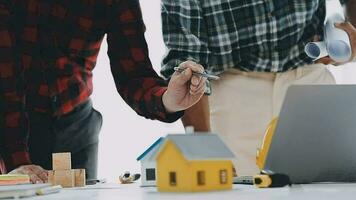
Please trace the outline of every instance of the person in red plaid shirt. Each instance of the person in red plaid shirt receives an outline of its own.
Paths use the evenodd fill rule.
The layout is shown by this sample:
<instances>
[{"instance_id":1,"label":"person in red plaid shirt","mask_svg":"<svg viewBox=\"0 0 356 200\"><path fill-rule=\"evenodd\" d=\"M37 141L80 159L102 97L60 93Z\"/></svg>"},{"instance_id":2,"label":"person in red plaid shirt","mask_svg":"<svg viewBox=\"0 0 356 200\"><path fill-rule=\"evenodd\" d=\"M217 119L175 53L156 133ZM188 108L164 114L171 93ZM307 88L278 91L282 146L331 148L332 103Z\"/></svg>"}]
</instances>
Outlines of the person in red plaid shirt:
<instances>
[{"instance_id":1,"label":"person in red plaid shirt","mask_svg":"<svg viewBox=\"0 0 356 200\"><path fill-rule=\"evenodd\" d=\"M182 116L184 110L196 103L202 97L206 79L192 76L192 72L204 72L202 66L187 61L179 66L185 69L183 73L175 73L168 84L156 74L151 65L144 36L145 29L138 0L83 0L79 1L67 0L0 0L0 167L1 173L18 173L29 174L32 182L45 182L47 178L46 169L51 169L51 153L67 151L72 153L72 168L86 168L88 179L96 178L98 137L102 122L101 114L93 109L90 97L92 90L92 71L95 65L100 46L105 34L107 34L108 52L112 72L118 92L122 97L138 114L150 119L156 119L166 122L173 122Z\"/></svg>"}]
</instances>

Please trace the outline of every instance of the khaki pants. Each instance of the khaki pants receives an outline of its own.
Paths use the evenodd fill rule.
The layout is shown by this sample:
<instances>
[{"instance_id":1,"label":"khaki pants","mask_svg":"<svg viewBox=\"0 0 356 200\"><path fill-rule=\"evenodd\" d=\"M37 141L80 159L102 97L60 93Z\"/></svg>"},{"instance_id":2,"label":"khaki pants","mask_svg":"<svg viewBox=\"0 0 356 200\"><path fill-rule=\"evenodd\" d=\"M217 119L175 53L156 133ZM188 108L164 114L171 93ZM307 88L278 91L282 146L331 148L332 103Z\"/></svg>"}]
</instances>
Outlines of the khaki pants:
<instances>
[{"instance_id":1,"label":"khaki pants","mask_svg":"<svg viewBox=\"0 0 356 200\"><path fill-rule=\"evenodd\" d=\"M335 84L334 78L325 65L319 64L312 65L301 67L294 70L282 73L244 72L233 69L223 73L220 80L212 82L212 94L209 98L211 113L211 121L212 131L219 134L224 141L231 149L235 153L237 160L235 164L238 175L253 175L259 172L256 164L256 151L261 145L265 131L270 121L279 114L287 89L290 85L297 84Z\"/></svg>"}]
</instances>

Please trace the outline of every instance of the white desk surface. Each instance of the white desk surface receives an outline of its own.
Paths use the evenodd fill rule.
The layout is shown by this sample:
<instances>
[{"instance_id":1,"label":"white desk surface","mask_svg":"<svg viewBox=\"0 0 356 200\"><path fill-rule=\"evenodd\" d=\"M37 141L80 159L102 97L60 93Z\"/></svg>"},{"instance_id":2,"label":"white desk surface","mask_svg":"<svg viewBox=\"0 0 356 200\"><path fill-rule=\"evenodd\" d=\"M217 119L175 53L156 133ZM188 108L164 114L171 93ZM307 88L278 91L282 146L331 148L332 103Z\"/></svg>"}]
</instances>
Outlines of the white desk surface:
<instances>
[{"instance_id":1,"label":"white desk surface","mask_svg":"<svg viewBox=\"0 0 356 200\"><path fill-rule=\"evenodd\" d=\"M139 183L125 185L103 184L101 185L102 189L94 188L70 189L63 189L60 193L43 196L40 196L23 199L25 200L93 200L157 200L166 199L173 200L226 200L231 199L238 200L242 199L257 200L283 199L281 200L298 199L307 200L311 199L316 200L320 199L324 200L331 199L356 199L356 184L321 184L299 185L294 185L291 187L278 188L260 189L255 188L255 186L245 185L234 185L233 189L228 191L193 193L161 193L157 192L156 188L142 188Z\"/></svg>"}]
</instances>

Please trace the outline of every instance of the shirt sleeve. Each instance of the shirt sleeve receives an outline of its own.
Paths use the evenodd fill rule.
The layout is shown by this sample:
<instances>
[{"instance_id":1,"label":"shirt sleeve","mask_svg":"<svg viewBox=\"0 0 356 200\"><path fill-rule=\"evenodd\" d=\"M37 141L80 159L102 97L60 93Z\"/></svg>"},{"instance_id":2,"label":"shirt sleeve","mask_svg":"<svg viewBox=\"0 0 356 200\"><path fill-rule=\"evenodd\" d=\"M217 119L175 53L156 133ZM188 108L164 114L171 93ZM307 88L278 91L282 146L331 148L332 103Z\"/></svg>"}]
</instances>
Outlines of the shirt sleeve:
<instances>
[{"instance_id":1,"label":"shirt sleeve","mask_svg":"<svg viewBox=\"0 0 356 200\"><path fill-rule=\"evenodd\" d=\"M1 25L1 29L0 31L2 36L0 44L2 55L1 54L0 73L0 155L0 167L1 173L6 173L19 166L31 163L28 151L27 138L28 140L28 123L24 107L25 97L22 93L20 86L21 84L23 86L21 81L20 70L15 63L18 61L17 57L14 53L14 49L16 44L12 39L10 30L12 30L9 19L9 11L6 3L0 10Z\"/></svg>"},{"instance_id":2,"label":"shirt sleeve","mask_svg":"<svg viewBox=\"0 0 356 200\"><path fill-rule=\"evenodd\" d=\"M142 17L140 6L138 0L123 0L113 5L109 16L111 22L108 28L107 40L108 44L108 55L110 59L111 70L115 81L116 87L119 93L128 105L136 111L140 115L150 119L157 119L166 122L173 122L180 118L184 112L171 113L167 113L162 102L162 95L166 90L167 82L158 76L152 67L149 57L147 44L144 36L145 28Z\"/></svg>"},{"instance_id":3,"label":"shirt sleeve","mask_svg":"<svg viewBox=\"0 0 356 200\"><path fill-rule=\"evenodd\" d=\"M0 166L5 165L5 169L1 169L2 172L6 171L8 172L14 169L19 166L24 165L31 164L30 156L29 156L27 140L28 138L28 121L27 116L23 108L23 102L24 100L22 96L17 94L16 90L7 90L12 88L8 86L3 93L3 102L1 106L3 109L1 120L2 122L2 130L0 135L2 142L0 147L1 151Z\"/></svg>"},{"instance_id":4,"label":"shirt sleeve","mask_svg":"<svg viewBox=\"0 0 356 200\"><path fill-rule=\"evenodd\" d=\"M209 52L208 47L208 40L206 26L203 18L203 14L200 0L162 0L161 8L163 36L164 42L167 48L167 52L163 60L161 72L165 78L170 78L174 71L173 68L177 66L182 62L188 60L192 60L206 67L208 63L208 56Z\"/></svg>"}]
</instances>

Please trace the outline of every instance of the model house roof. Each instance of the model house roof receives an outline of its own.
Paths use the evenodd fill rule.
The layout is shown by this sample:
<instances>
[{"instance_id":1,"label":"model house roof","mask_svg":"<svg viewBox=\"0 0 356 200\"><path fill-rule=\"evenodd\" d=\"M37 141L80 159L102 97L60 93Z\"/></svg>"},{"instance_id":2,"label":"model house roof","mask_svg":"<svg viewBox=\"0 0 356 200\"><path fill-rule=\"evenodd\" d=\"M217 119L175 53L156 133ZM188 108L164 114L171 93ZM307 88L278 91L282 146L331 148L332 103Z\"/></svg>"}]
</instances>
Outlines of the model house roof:
<instances>
[{"instance_id":1,"label":"model house roof","mask_svg":"<svg viewBox=\"0 0 356 200\"><path fill-rule=\"evenodd\" d=\"M161 137L157 140L148 148L138 157L137 158L136 160L139 161L146 157L149 153L155 149L158 149L156 150L157 152L159 148L158 148L161 143L162 143L164 139L165 138ZM153 151L152 153L154 153Z\"/></svg>"},{"instance_id":2,"label":"model house roof","mask_svg":"<svg viewBox=\"0 0 356 200\"><path fill-rule=\"evenodd\" d=\"M235 158L234 154L231 151L220 138L218 135L214 134L204 133L198 134L180 134L168 135L164 140L169 140L173 142L187 160L230 160Z\"/></svg>"}]
</instances>

